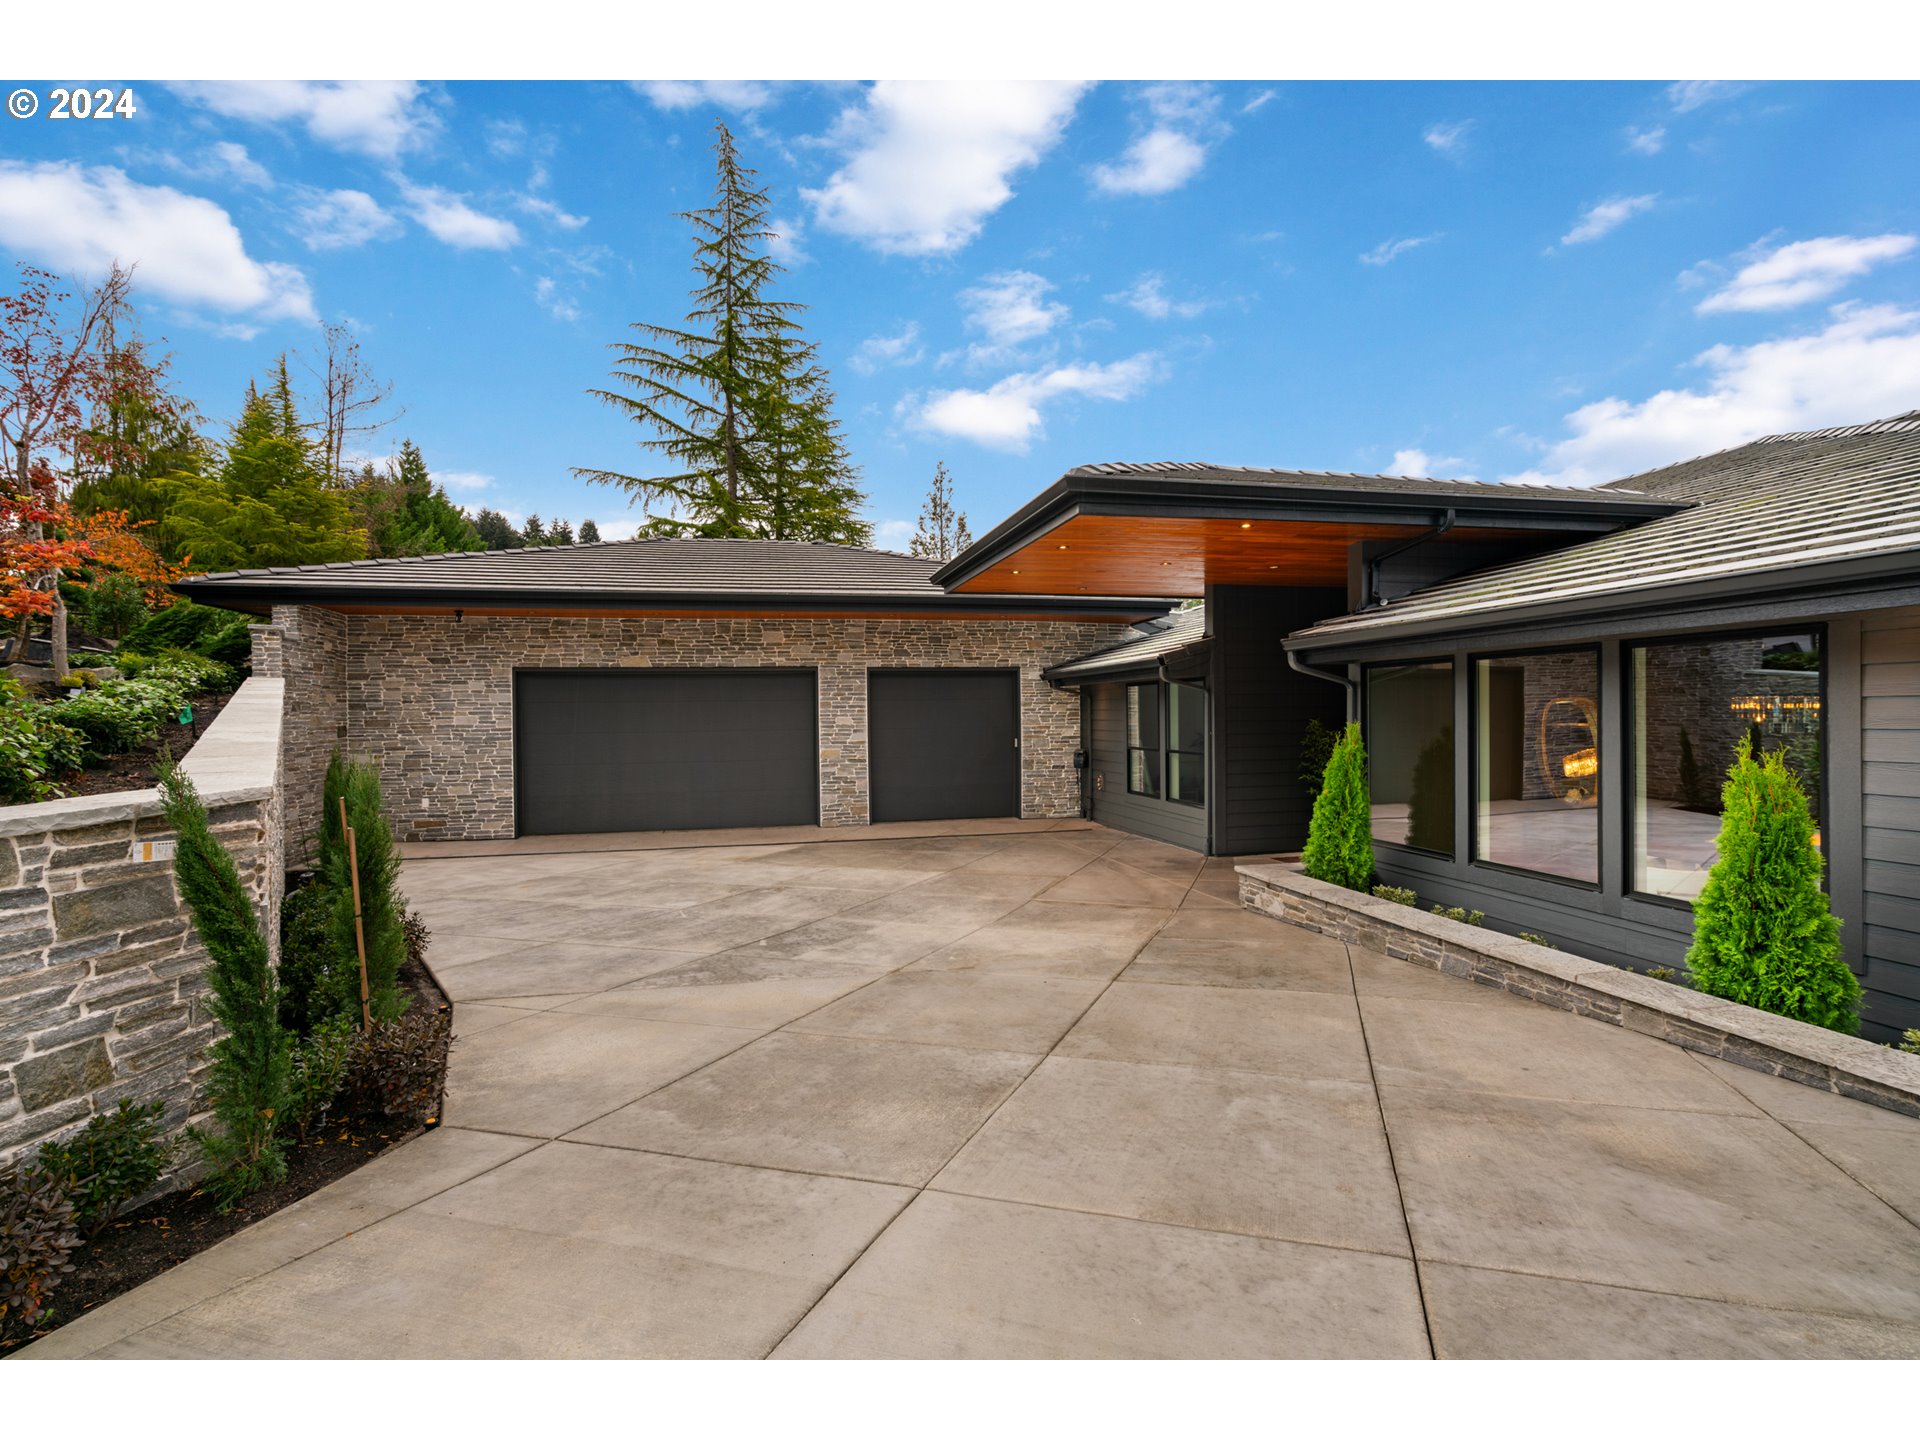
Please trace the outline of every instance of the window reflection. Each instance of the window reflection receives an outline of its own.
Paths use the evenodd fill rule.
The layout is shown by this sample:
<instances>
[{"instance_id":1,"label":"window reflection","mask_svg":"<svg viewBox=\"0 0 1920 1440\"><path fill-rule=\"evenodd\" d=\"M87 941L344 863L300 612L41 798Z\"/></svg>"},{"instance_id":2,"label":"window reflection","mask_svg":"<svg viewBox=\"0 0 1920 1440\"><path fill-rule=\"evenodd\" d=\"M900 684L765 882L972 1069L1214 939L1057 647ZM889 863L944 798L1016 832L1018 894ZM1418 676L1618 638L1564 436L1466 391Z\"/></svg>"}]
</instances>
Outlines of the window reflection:
<instances>
[{"instance_id":1,"label":"window reflection","mask_svg":"<svg viewBox=\"0 0 1920 1440\"><path fill-rule=\"evenodd\" d=\"M1453 854L1454 800L1453 664L1443 662L1373 666L1366 671L1367 752L1373 839L1448 856Z\"/></svg>"},{"instance_id":2,"label":"window reflection","mask_svg":"<svg viewBox=\"0 0 1920 1440\"><path fill-rule=\"evenodd\" d=\"M1591 651L1487 658L1476 661L1476 784L1475 859L1589 883L1599 882L1598 805L1601 759L1599 750L1598 657Z\"/></svg>"}]
</instances>

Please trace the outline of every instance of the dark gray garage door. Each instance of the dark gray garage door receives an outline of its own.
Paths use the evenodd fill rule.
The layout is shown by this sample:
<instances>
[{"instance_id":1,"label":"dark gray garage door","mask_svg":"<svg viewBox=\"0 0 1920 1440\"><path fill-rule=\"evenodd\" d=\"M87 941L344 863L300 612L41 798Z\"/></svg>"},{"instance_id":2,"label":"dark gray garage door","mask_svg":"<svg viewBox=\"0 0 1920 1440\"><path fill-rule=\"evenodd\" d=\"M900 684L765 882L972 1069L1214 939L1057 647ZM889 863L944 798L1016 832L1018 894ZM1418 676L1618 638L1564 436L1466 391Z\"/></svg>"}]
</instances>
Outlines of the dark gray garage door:
<instances>
[{"instance_id":1,"label":"dark gray garage door","mask_svg":"<svg viewBox=\"0 0 1920 1440\"><path fill-rule=\"evenodd\" d=\"M555 834L817 823L816 679L813 671L523 671L516 676L516 787L520 834Z\"/></svg>"},{"instance_id":2,"label":"dark gray garage door","mask_svg":"<svg viewBox=\"0 0 1920 1440\"><path fill-rule=\"evenodd\" d=\"M946 670L869 671L869 734L871 809L874 822L1015 816L1019 814L1018 679L1013 672Z\"/></svg>"}]
</instances>

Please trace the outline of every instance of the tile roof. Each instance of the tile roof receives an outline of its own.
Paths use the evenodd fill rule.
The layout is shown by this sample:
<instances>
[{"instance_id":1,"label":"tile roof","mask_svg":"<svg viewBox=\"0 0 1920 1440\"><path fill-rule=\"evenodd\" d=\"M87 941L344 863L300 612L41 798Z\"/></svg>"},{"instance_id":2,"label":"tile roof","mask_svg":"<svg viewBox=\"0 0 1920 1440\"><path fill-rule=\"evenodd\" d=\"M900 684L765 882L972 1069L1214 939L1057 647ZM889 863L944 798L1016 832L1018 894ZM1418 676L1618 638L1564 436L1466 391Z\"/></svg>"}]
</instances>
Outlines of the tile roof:
<instances>
[{"instance_id":1,"label":"tile roof","mask_svg":"<svg viewBox=\"0 0 1920 1440\"><path fill-rule=\"evenodd\" d=\"M1046 671L1046 679L1055 682L1071 682L1143 667L1203 639L1205 635L1205 605L1196 605L1175 612L1170 616L1135 627L1129 638L1117 645L1057 665Z\"/></svg>"},{"instance_id":2,"label":"tile roof","mask_svg":"<svg viewBox=\"0 0 1920 1440\"><path fill-rule=\"evenodd\" d=\"M1612 500L1631 501L1638 498L1624 483L1597 494L1596 487L1520 483L1221 465L1208 462L1109 462L1076 466L1063 478L1171 478L1202 483L1267 485L1273 487L1418 497L1448 497L1487 500L1514 498L1554 499L1583 504Z\"/></svg>"},{"instance_id":3,"label":"tile roof","mask_svg":"<svg viewBox=\"0 0 1920 1440\"><path fill-rule=\"evenodd\" d=\"M1410 628L1468 627L1655 597L1665 590L1683 594L1692 586L1746 578L1769 592L1819 580L1835 566L1873 561L1899 568L1900 557L1920 554L1920 410L1877 421L1768 437L1597 487L1687 503L1688 508L1612 534L1453 579L1374 608L1321 623L1289 637L1290 648L1371 641Z\"/></svg>"}]
</instances>

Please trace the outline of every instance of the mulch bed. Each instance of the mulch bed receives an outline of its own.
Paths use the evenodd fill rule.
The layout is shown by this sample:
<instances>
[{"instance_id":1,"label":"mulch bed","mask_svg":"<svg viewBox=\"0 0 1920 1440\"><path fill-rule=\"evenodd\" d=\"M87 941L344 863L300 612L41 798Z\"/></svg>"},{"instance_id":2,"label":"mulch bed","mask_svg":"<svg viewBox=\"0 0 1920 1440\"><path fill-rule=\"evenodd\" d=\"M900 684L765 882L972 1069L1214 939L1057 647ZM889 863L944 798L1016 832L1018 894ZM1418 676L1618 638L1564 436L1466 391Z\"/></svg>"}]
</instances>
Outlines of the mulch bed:
<instances>
[{"instance_id":1,"label":"mulch bed","mask_svg":"<svg viewBox=\"0 0 1920 1440\"><path fill-rule=\"evenodd\" d=\"M28 1334L10 1330L0 1336L0 1355L52 1332L66 1323L355 1170L383 1152L434 1128L440 1107L436 1103L433 1123L404 1127L383 1120L358 1117L326 1127L326 1132L288 1149L286 1179L254 1193L223 1214L210 1196L199 1190L175 1192L121 1218L101 1235L72 1253L75 1269L64 1277L39 1325ZM414 996L414 1007L437 1009L449 1003L430 975L409 959L399 974L400 988ZM439 1058L444 1078L445 1050Z\"/></svg>"},{"instance_id":2,"label":"mulch bed","mask_svg":"<svg viewBox=\"0 0 1920 1440\"><path fill-rule=\"evenodd\" d=\"M91 795L148 788L157 784L156 765L164 748L176 759L183 757L198 735L203 735L231 698L231 693L209 691L192 697L191 707L194 718L192 728L169 723L155 740L137 750L106 758L86 770L75 772L62 781L61 790L68 796Z\"/></svg>"}]
</instances>

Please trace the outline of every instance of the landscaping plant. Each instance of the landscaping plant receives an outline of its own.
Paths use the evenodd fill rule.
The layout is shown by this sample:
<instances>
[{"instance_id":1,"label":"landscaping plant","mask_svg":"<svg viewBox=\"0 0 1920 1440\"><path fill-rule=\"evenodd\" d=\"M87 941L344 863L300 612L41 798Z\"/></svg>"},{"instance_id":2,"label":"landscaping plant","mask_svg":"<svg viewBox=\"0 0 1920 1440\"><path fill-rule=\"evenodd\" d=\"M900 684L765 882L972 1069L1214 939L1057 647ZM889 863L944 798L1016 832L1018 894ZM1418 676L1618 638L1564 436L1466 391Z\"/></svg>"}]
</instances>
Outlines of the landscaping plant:
<instances>
[{"instance_id":1,"label":"landscaping plant","mask_svg":"<svg viewBox=\"0 0 1920 1440\"><path fill-rule=\"evenodd\" d=\"M1411 907L1417 903L1417 892L1408 888L1383 884L1373 886L1371 892L1373 896L1397 904Z\"/></svg>"},{"instance_id":2,"label":"landscaping plant","mask_svg":"<svg viewBox=\"0 0 1920 1440\"><path fill-rule=\"evenodd\" d=\"M1313 878L1366 893L1374 872L1365 751L1358 723L1349 723L1333 746L1313 808L1308 840L1302 856L1304 872Z\"/></svg>"},{"instance_id":3,"label":"landscaping plant","mask_svg":"<svg viewBox=\"0 0 1920 1440\"><path fill-rule=\"evenodd\" d=\"M341 1092L340 1107L347 1112L381 1117L404 1123L419 1123L434 1117L443 1073L443 1059L450 1034L450 1017L446 1012L412 1011L397 1018L376 1023L370 1031L357 1038Z\"/></svg>"},{"instance_id":4,"label":"landscaping plant","mask_svg":"<svg viewBox=\"0 0 1920 1440\"><path fill-rule=\"evenodd\" d=\"M73 1202L82 1234L90 1241L111 1223L131 1201L149 1191L159 1180L173 1147L162 1135L164 1105L158 1101L137 1105L123 1096L115 1110L95 1115L80 1132L67 1140L47 1142L38 1149L37 1166L62 1180Z\"/></svg>"},{"instance_id":5,"label":"landscaping plant","mask_svg":"<svg viewBox=\"0 0 1920 1440\"><path fill-rule=\"evenodd\" d=\"M174 877L210 960L211 1013L226 1031L212 1046L206 1095L217 1126L194 1135L211 1167L209 1186L226 1205L286 1173L279 1124L288 1099L291 1039L280 1023L278 984L250 896L231 857L213 835L205 808L189 779L169 760L160 769L160 791L165 813L176 834Z\"/></svg>"},{"instance_id":6,"label":"landscaping plant","mask_svg":"<svg viewBox=\"0 0 1920 1440\"><path fill-rule=\"evenodd\" d=\"M15 1166L0 1172L0 1330L34 1323L44 1311L49 1297L73 1266L68 1256L80 1243L75 1207L59 1178L36 1166Z\"/></svg>"},{"instance_id":7,"label":"landscaping plant","mask_svg":"<svg viewBox=\"0 0 1920 1440\"><path fill-rule=\"evenodd\" d=\"M317 876L286 895L281 907L281 943L278 973L281 988L280 1021L296 1038L310 1036L331 1017L358 1021L358 969L355 951L339 949L333 926L334 894Z\"/></svg>"},{"instance_id":8,"label":"landscaping plant","mask_svg":"<svg viewBox=\"0 0 1920 1440\"><path fill-rule=\"evenodd\" d=\"M337 954L353 957L352 1013L358 1014L358 956L354 913L353 866L341 820L341 799L345 798L347 821L355 833L353 861L357 859L362 932L364 936L370 1012L375 1019L395 1019L408 1003L397 988L398 973L406 954L405 901L396 888L401 862L385 811L378 771L369 764L347 760L335 752L325 776L319 870L332 899L330 925Z\"/></svg>"},{"instance_id":9,"label":"landscaping plant","mask_svg":"<svg viewBox=\"0 0 1920 1440\"><path fill-rule=\"evenodd\" d=\"M1850 1034L1858 1031L1861 986L1841 956L1839 926L1821 886L1823 860L1814 842L1815 826L1802 785L1777 752L1756 758L1750 738L1742 738L1722 793L1718 857L1694 906L1696 927L1685 961L1697 990Z\"/></svg>"},{"instance_id":10,"label":"landscaping plant","mask_svg":"<svg viewBox=\"0 0 1920 1440\"><path fill-rule=\"evenodd\" d=\"M291 1058L288 1117L301 1141L329 1113L346 1079L361 1037L353 1020L337 1014L320 1022L311 1034L295 1042Z\"/></svg>"},{"instance_id":11,"label":"landscaping plant","mask_svg":"<svg viewBox=\"0 0 1920 1440\"><path fill-rule=\"evenodd\" d=\"M1305 786L1310 799L1318 796L1324 775L1336 738L1335 732L1317 718L1310 718L1307 723L1301 739L1299 778Z\"/></svg>"},{"instance_id":12,"label":"landscaping plant","mask_svg":"<svg viewBox=\"0 0 1920 1440\"><path fill-rule=\"evenodd\" d=\"M1472 926L1481 926L1484 920L1484 912L1477 910L1470 910L1464 907L1435 904L1430 908L1433 914Z\"/></svg>"}]
</instances>

